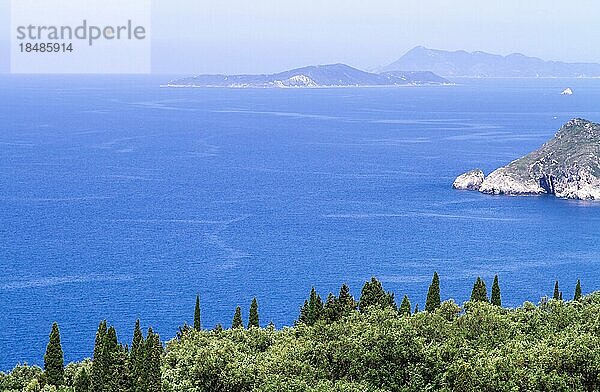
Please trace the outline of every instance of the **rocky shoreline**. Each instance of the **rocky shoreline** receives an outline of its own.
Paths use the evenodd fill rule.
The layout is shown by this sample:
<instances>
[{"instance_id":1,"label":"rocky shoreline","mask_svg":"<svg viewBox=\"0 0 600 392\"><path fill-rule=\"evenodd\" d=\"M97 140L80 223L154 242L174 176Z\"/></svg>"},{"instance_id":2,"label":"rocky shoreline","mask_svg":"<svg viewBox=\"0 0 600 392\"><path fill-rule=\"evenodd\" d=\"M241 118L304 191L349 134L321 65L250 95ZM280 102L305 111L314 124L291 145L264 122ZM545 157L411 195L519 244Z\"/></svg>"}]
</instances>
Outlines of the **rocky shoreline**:
<instances>
[{"instance_id":1,"label":"rocky shoreline","mask_svg":"<svg viewBox=\"0 0 600 392\"><path fill-rule=\"evenodd\" d=\"M554 138L544 144L541 148L494 171L486 177L480 169L472 170L457 177L453 184L454 189L475 190L486 194L507 195L553 195L560 198L586 200L600 200L600 124L577 118L570 121L563 125Z\"/></svg>"}]
</instances>

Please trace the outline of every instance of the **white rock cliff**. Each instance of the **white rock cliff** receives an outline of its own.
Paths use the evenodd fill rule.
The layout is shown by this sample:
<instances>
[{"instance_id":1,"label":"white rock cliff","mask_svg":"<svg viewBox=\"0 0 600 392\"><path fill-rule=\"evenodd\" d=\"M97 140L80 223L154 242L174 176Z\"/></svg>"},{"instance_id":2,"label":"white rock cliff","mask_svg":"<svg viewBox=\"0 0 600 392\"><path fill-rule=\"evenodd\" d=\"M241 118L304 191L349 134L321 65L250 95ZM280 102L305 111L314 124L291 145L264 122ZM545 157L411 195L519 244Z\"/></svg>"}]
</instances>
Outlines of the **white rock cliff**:
<instances>
[{"instance_id":1,"label":"white rock cliff","mask_svg":"<svg viewBox=\"0 0 600 392\"><path fill-rule=\"evenodd\" d=\"M484 180L484 173L479 169L475 169L461 175L456 178L453 184L453 188L457 189L466 190L479 190Z\"/></svg>"},{"instance_id":2,"label":"white rock cliff","mask_svg":"<svg viewBox=\"0 0 600 392\"><path fill-rule=\"evenodd\" d=\"M587 200L600 200L600 125L583 119L573 119L565 124L554 137L539 149L494 171L482 180L480 186L476 186L480 178L478 171L472 171L459 176L454 183L454 188L478 190L483 193L492 194L517 195L535 195L548 194L563 198Z\"/></svg>"}]
</instances>

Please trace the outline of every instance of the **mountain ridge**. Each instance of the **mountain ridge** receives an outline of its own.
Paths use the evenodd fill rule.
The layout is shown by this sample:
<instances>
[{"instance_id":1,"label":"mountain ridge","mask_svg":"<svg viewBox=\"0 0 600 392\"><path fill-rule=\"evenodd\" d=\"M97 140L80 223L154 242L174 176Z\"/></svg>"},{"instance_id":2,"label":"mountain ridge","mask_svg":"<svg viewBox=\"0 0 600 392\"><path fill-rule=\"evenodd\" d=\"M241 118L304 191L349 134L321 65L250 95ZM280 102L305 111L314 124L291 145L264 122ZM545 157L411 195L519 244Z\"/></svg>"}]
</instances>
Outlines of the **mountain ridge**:
<instances>
[{"instance_id":1,"label":"mountain ridge","mask_svg":"<svg viewBox=\"0 0 600 392\"><path fill-rule=\"evenodd\" d=\"M402 69L403 71L418 70L431 71L443 77L475 77L479 78L486 77L600 77L600 64L594 63L572 63L557 61L548 61L535 57L527 56L521 53L513 53L506 56L479 51L468 52L464 50L448 51L417 46L407 52L397 60L388 65L381 68L382 72L398 70Z\"/></svg>"}]
</instances>

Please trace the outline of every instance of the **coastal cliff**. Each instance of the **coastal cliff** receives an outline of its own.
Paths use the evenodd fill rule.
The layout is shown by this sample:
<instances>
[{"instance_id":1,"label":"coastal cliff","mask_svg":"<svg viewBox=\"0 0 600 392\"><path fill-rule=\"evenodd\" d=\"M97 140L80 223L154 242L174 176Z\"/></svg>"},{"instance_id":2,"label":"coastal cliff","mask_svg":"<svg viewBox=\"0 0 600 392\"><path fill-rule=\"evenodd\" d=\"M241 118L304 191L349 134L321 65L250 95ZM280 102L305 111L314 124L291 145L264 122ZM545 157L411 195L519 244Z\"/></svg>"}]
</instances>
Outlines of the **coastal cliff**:
<instances>
[{"instance_id":1,"label":"coastal cliff","mask_svg":"<svg viewBox=\"0 0 600 392\"><path fill-rule=\"evenodd\" d=\"M563 125L556 135L539 149L492 172L480 182L466 180L475 178L472 171L458 177L454 184L454 188L461 189L477 190L483 193L507 195L537 195L548 194L562 198L588 200L600 200L600 125L577 117Z\"/></svg>"}]
</instances>

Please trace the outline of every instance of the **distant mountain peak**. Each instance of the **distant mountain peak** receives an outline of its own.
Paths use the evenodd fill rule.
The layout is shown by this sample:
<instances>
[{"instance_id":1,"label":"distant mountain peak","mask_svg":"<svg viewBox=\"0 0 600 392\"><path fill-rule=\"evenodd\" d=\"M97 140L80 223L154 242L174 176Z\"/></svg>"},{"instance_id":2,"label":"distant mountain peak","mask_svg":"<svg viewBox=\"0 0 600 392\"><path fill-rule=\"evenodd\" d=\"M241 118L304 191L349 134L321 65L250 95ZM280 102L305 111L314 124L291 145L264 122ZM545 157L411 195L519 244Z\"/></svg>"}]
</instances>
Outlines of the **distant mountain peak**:
<instances>
[{"instance_id":1,"label":"distant mountain peak","mask_svg":"<svg viewBox=\"0 0 600 392\"><path fill-rule=\"evenodd\" d=\"M416 46L407 52L398 60L385 67L380 71L407 71L416 70L433 72L444 77L590 77L600 77L600 64L588 63L567 63L555 61L547 61L534 57L530 57L520 53L513 53L506 56L479 51L469 52L463 50L449 51L427 48L423 46Z\"/></svg>"}]
</instances>

